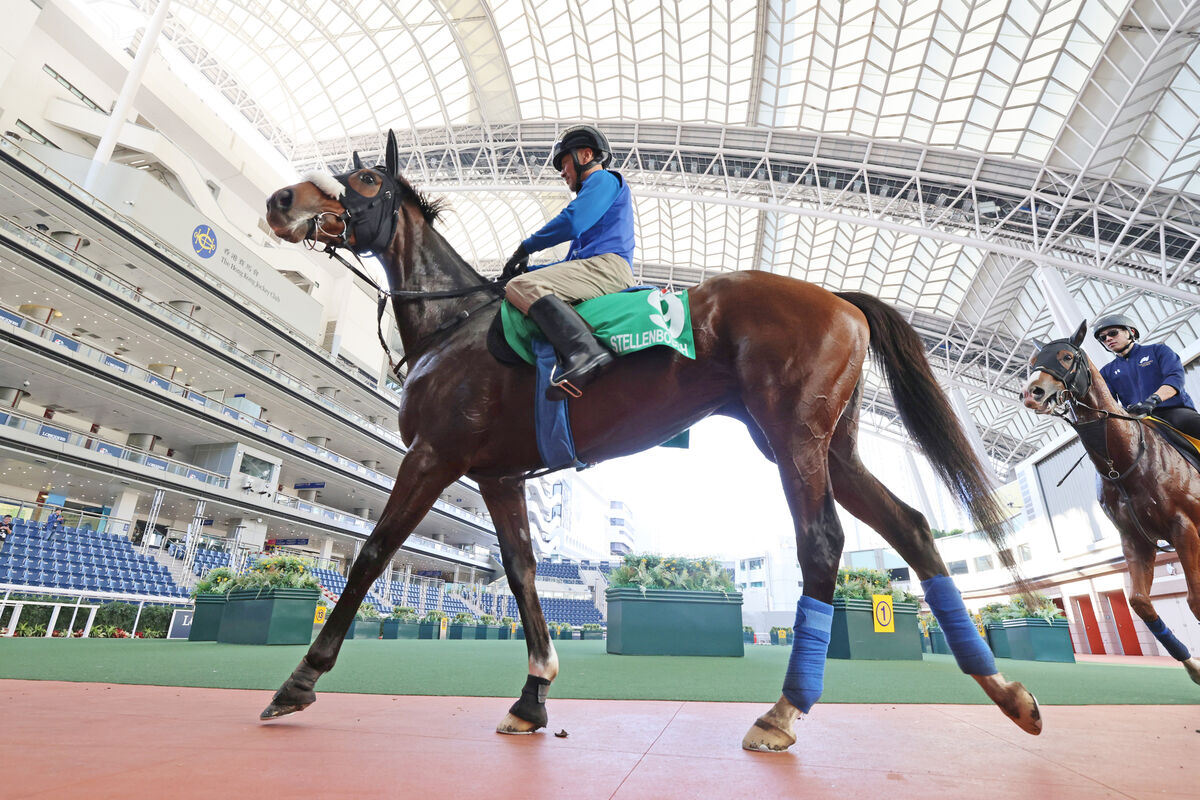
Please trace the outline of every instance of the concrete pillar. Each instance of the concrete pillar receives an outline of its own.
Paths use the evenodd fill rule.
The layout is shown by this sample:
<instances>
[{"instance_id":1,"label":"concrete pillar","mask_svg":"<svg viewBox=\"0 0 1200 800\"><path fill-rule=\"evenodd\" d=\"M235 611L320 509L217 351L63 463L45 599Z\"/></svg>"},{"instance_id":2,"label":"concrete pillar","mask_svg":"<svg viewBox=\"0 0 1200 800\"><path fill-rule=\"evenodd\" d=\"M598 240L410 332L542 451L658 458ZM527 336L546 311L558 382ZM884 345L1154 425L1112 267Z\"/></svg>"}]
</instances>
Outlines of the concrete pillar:
<instances>
[{"instance_id":1,"label":"concrete pillar","mask_svg":"<svg viewBox=\"0 0 1200 800\"><path fill-rule=\"evenodd\" d=\"M273 366L278 355L278 353L274 351L266 349L262 349L253 351L253 355L266 363Z\"/></svg>"},{"instance_id":2,"label":"concrete pillar","mask_svg":"<svg viewBox=\"0 0 1200 800\"><path fill-rule=\"evenodd\" d=\"M928 523L932 526L936 521L929 498L924 486L921 474L918 470L917 462L913 452L910 448L904 447L905 456L908 473L912 478L916 491L919 504L919 509L925 516Z\"/></svg>"},{"instance_id":3,"label":"concrete pillar","mask_svg":"<svg viewBox=\"0 0 1200 800\"><path fill-rule=\"evenodd\" d=\"M317 388L317 393L322 396L328 397L332 399L336 397L340 390L339 388L330 386L321 386Z\"/></svg>"},{"instance_id":4,"label":"concrete pillar","mask_svg":"<svg viewBox=\"0 0 1200 800\"><path fill-rule=\"evenodd\" d=\"M1059 271L1055 268L1042 266L1034 272L1035 281L1042 293L1054 322L1054 330L1056 338L1069 338L1088 317L1068 289ZM1110 360L1111 354L1097 341L1089 333L1084 340L1082 347L1094 363L1101 365Z\"/></svg>"},{"instance_id":5,"label":"concrete pillar","mask_svg":"<svg viewBox=\"0 0 1200 800\"><path fill-rule=\"evenodd\" d=\"M354 515L363 519L369 519L369 515L370 511L369 507L356 507L351 510Z\"/></svg>"},{"instance_id":6,"label":"concrete pillar","mask_svg":"<svg viewBox=\"0 0 1200 800\"><path fill-rule=\"evenodd\" d=\"M322 543L319 557L325 568L329 567L328 563L331 559L333 550L333 545L334 543L332 538L325 538Z\"/></svg>"},{"instance_id":7,"label":"concrete pillar","mask_svg":"<svg viewBox=\"0 0 1200 800\"><path fill-rule=\"evenodd\" d=\"M141 498L141 493L135 489L129 488L122 490L111 503L110 519L118 521L114 526L123 530L126 526L130 526L135 516L137 504Z\"/></svg>"},{"instance_id":8,"label":"concrete pillar","mask_svg":"<svg viewBox=\"0 0 1200 800\"><path fill-rule=\"evenodd\" d=\"M438 542L445 543L445 535L441 533L432 534L432 539Z\"/></svg>"},{"instance_id":9,"label":"concrete pillar","mask_svg":"<svg viewBox=\"0 0 1200 800\"><path fill-rule=\"evenodd\" d=\"M84 191L93 192L100 170L110 159L119 138L120 133L142 81L143 76L151 55L155 48L157 39L165 21L169 0L161 0L143 35L138 51L109 117L109 121L105 131L99 142L84 183Z\"/></svg>"},{"instance_id":10,"label":"concrete pillar","mask_svg":"<svg viewBox=\"0 0 1200 800\"><path fill-rule=\"evenodd\" d=\"M296 491L299 499L308 502L315 502L316 498L317 490L313 489L304 489Z\"/></svg>"},{"instance_id":11,"label":"concrete pillar","mask_svg":"<svg viewBox=\"0 0 1200 800\"><path fill-rule=\"evenodd\" d=\"M360 462L364 467L369 469L378 471L378 467L379 463L377 459L365 459Z\"/></svg>"},{"instance_id":12,"label":"concrete pillar","mask_svg":"<svg viewBox=\"0 0 1200 800\"><path fill-rule=\"evenodd\" d=\"M126 446L148 452L152 451L154 443L159 437L150 433L132 433L127 437Z\"/></svg>"},{"instance_id":13,"label":"concrete pillar","mask_svg":"<svg viewBox=\"0 0 1200 800\"><path fill-rule=\"evenodd\" d=\"M323 448L327 447L329 439L324 436L311 436L306 438L308 442Z\"/></svg>"},{"instance_id":14,"label":"concrete pillar","mask_svg":"<svg viewBox=\"0 0 1200 800\"><path fill-rule=\"evenodd\" d=\"M17 409L22 399L29 396L29 392L22 389L10 387L0 387L0 407L6 408Z\"/></svg>"},{"instance_id":15,"label":"concrete pillar","mask_svg":"<svg viewBox=\"0 0 1200 800\"><path fill-rule=\"evenodd\" d=\"M229 523L230 529L241 527L239 538L240 545L256 550L260 550L265 547L266 540L267 524L260 518L242 518L240 519L232 519Z\"/></svg>"}]
</instances>

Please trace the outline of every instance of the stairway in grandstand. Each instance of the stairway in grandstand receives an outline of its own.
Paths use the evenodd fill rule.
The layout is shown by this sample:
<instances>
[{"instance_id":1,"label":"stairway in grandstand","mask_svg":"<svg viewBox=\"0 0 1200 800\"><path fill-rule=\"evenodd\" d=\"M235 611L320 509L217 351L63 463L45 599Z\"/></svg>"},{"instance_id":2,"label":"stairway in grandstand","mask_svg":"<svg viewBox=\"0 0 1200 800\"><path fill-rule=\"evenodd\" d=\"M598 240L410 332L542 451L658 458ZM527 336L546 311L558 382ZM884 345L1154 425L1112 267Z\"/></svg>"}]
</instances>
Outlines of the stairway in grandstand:
<instances>
[{"instance_id":1,"label":"stairway in grandstand","mask_svg":"<svg viewBox=\"0 0 1200 800\"><path fill-rule=\"evenodd\" d=\"M38 523L18 519L0 554L0 584L25 585L32 587L132 594L166 597L184 597L188 592L173 580L168 570L152 558L137 552L128 539L109 533L93 531L89 526L48 528Z\"/></svg>"}]
</instances>

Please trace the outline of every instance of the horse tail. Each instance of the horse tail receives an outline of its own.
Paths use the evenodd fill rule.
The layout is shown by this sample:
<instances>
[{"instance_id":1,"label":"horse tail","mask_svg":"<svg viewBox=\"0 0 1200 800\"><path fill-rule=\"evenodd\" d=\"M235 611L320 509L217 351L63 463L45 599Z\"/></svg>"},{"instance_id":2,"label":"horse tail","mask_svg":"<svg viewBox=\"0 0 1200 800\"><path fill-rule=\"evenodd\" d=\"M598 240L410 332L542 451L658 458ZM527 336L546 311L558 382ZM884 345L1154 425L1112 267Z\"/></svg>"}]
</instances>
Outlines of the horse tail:
<instances>
[{"instance_id":1,"label":"horse tail","mask_svg":"<svg viewBox=\"0 0 1200 800\"><path fill-rule=\"evenodd\" d=\"M939 386L926 357L924 346L916 332L895 309L873 296L856 292L838 292L837 296L859 309L868 318L869 344L874 360L885 376L900 418L913 440L944 483L969 512L976 526L986 533L1017 582L1024 586L1006 545L1008 530L1007 515L994 495L992 479L986 467L978 459L944 393Z\"/></svg>"}]
</instances>

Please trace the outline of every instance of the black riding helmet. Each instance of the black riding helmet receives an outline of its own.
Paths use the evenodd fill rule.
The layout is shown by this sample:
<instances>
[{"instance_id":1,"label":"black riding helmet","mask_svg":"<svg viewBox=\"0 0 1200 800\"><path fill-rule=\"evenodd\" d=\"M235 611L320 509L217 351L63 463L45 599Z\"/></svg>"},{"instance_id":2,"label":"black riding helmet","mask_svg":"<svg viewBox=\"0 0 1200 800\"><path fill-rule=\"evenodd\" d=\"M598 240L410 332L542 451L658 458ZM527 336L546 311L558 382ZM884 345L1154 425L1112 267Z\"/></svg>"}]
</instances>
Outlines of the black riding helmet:
<instances>
[{"instance_id":1,"label":"black riding helmet","mask_svg":"<svg viewBox=\"0 0 1200 800\"><path fill-rule=\"evenodd\" d=\"M1125 328L1131 332L1133 340L1136 341L1140 338L1140 332L1135 322L1128 317L1122 314L1108 314L1097 319L1093 327L1093 336L1096 340L1100 341L1100 333L1108 328L1117 327Z\"/></svg>"},{"instance_id":2,"label":"black riding helmet","mask_svg":"<svg viewBox=\"0 0 1200 800\"><path fill-rule=\"evenodd\" d=\"M551 160L555 170L561 171L563 157L569 152L579 173L596 164L605 167L612 161L612 152L607 138L595 127L588 125L578 125L565 130L554 144L551 155ZM575 148L588 147L593 150L594 159L586 164L580 164L574 154Z\"/></svg>"}]
</instances>

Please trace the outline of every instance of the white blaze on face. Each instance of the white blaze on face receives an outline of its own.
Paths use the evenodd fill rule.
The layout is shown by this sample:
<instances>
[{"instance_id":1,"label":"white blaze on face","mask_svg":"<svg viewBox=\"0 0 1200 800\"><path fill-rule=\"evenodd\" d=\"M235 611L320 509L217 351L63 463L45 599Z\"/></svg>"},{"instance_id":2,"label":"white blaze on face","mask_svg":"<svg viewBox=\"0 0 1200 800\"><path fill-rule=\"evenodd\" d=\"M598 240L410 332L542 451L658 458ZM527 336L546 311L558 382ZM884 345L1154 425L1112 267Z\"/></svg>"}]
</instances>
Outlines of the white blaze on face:
<instances>
[{"instance_id":1,"label":"white blaze on face","mask_svg":"<svg viewBox=\"0 0 1200 800\"><path fill-rule=\"evenodd\" d=\"M315 171L311 171L302 175L302 180L311 183L330 198L337 200L341 200L345 193L346 187L338 181L329 172Z\"/></svg>"}]
</instances>

